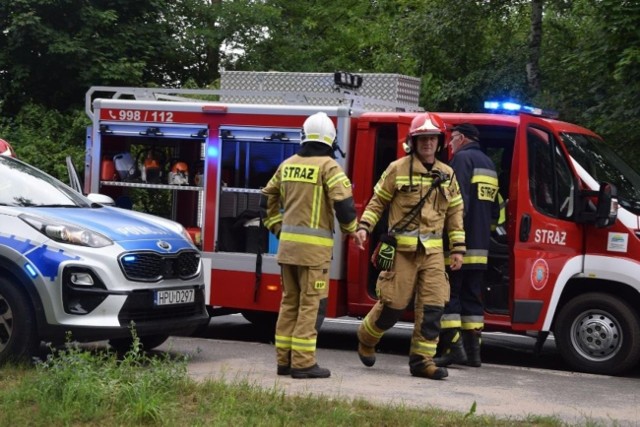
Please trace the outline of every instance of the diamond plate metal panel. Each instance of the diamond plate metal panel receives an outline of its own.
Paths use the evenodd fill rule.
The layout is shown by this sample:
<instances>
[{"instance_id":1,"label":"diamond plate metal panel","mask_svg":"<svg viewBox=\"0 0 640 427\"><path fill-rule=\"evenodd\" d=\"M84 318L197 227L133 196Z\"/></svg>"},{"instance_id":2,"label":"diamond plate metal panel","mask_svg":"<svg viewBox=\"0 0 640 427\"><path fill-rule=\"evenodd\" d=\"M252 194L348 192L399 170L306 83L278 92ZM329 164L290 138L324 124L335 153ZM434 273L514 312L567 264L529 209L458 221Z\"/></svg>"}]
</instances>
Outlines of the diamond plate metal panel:
<instances>
[{"instance_id":1,"label":"diamond plate metal panel","mask_svg":"<svg viewBox=\"0 0 640 427\"><path fill-rule=\"evenodd\" d=\"M381 111L387 111L401 108L411 111L419 110L420 79L408 76L396 74L359 73L363 79L362 86L354 93L346 93L335 86L332 73L263 72L243 71L222 71L221 76L221 90L228 93L221 97L221 102L239 103L332 105L339 105L352 98L354 94L363 98L363 108L368 110ZM243 94L234 95L232 91L243 91Z\"/></svg>"}]
</instances>

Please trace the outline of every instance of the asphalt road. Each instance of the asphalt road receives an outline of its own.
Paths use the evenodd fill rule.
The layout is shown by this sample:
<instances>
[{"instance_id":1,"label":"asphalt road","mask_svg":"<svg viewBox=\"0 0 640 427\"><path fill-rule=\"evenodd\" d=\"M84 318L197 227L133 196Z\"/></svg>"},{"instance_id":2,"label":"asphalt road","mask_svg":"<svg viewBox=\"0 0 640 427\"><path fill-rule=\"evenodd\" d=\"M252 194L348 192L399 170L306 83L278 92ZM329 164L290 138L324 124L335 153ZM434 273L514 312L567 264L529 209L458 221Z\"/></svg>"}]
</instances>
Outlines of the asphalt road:
<instances>
[{"instance_id":1,"label":"asphalt road","mask_svg":"<svg viewBox=\"0 0 640 427\"><path fill-rule=\"evenodd\" d=\"M448 379L437 381L412 377L409 373L407 356L411 330L409 324L399 324L386 334L379 346L376 364L370 369L361 364L355 351L357 319L327 319L318 338L318 360L321 365L332 370L330 379L300 380L275 375L275 352L269 336L260 332L239 315L213 318L208 329L199 337L174 337L157 349L190 356L189 373L195 380L218 379L230 382L246 382L288 394L309 394L330 396L341 399L362 398L371 401L424 408L430 406L467 413L476 403L476 413L521 419L529 415L556 416L572 426L595 422L601 425L640 426L640 370L636 370L623 377L617 377L571 372L563 363L550 339L538 356L533 355L533 339L505 334L483 334L483 364L482 368L450 367Z\"/></svg>"}]
</instances>

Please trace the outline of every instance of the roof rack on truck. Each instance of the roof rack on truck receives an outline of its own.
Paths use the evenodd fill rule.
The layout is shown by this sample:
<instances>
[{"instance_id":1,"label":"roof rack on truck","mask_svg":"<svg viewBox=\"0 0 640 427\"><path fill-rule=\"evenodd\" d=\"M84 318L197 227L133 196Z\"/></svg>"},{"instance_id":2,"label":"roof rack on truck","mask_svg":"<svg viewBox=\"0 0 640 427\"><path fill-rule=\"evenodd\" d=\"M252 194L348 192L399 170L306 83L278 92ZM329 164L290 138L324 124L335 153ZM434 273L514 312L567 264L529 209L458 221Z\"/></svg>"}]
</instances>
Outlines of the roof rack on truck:
<instances>
[{"instance_id":1,"label":"roof rack on truck","mask_svg":"<svg viewBox=\"0 0 640 427\"><path fill-rule=\"evenodd\" d=\"M365 73L356 75L341 72L331 73L263 72L235 71L222 71L220 82L220 89L201 89L151 88L95 86L90 88L85 95L85 110L89 118L93 117L92 101L96 98L151 100L244 104L333 105L346 105L354 109L374 111L392 111L407 112L424 110L418 105L420 90L420 79L404 75L371 73Z\"/></svg>"}]
</instances>

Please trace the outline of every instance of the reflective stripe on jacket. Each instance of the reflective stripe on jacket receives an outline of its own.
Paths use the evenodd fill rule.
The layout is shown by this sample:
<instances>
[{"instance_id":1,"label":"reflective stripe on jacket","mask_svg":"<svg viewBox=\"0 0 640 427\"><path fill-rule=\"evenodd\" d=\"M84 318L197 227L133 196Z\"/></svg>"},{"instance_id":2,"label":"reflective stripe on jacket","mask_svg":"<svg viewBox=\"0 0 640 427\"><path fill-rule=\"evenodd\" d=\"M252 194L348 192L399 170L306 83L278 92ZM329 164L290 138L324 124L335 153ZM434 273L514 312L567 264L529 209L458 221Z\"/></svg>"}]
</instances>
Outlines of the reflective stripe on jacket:
<instances>
[{"instance_id":1,"label":"reflective stripe on jacket","mask_svg":"<svg viewBox=\"0 0 640 427\"><path fill-rule=\"evenodd\" d=\"M410 217L409 213L432 188L433 178L422 163L414 156L406 156L391 163L387 168L375 186L373 195L360 219L360 226L370 233L381 217L385 209L389 209L389 228L401 229L395 233L399 251L415 251L419 241L425 248L427 253L443 253L443 228L449 229L449 239L451 252L465 253L465 232L463 226L463 202L453 170L445 164L436 160L431 171L440 171L448 178L430 192L424 203L419 214L405 227L406 222ZM410 177L410 168L413 172Z\"/></svg>"},{"instance_id":2,"label":"reflective stripe on jacket","mask_svg":"<svg viewBox=\"0 0 640 427\"><path fill-rule=\"evenodd\" d=\"M320 265L330 261L334 242L333 235L334 213L338 204L340 213L336 212L341 230L347 234L356 230L356 219L355 208L353 204L351 182L337 162L329 156L319 156L305 157L294 155L283 162L262 192L267 198L267 212L264 225L280 239L277 258L279 263L310 266Z\"/></svg>"},{"instance_id":3,"label":"reflective stripe on jacket","mask_svg":"<svg viewBox=\"0 0 640 427\"><path fill-rule=\"evenodd\" d=\"M498 179L494 164L490 158L481 151L479 143L473 142L466 145L455 153L451 162L451 167L455 170L464 202L464 225L466 233L466 239L467 251L464 257L463 269L485 269L488 261L488 253L492 223L497 222L499 213L498 196Z\"/></svg>"}]
</instances>

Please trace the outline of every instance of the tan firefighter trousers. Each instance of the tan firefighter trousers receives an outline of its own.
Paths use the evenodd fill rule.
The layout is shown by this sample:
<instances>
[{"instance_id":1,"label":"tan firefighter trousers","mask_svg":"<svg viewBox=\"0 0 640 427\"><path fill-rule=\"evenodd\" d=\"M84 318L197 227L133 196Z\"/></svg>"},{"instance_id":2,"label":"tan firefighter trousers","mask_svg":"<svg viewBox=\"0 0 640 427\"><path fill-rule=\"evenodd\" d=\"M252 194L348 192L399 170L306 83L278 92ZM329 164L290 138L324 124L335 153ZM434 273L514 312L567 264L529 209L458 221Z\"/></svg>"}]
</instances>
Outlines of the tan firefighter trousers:
<instances>
[{"instance_id":1,"label":"tan firefighter trousers","mask_svg":"<svg viewBox=\"0 0 640 427\"><path fill-rule=\"evenodd\" d=\"M295 369L302 369L316 365L316 343L317 335L316 324L320 301L328 296L329 284L329 262L324 265L313 267L290 265L282 264L282 282L283 294L278 317L275 340L277 360L278 366L290 366Z\"/></svg>"},{"instance_id":2,"label":"tan firefighter trousers","mask_svg":"<svg viewBox=\"0 0 640 427\"><path fill-rule=\"evenodd\" d=\"M377 302L364 319L358 330L358 337L361 344L367 346L373 355L377 344L386 330L390 329L400 318L415 294L414 312L415 319L410 351L410 365L416 365L420 369L433 364L433 356L435 355L440 327L440 318L445 304L449 297L449 286L444 267L444 257L442 253L426 254L421 245L416 252L397 252L392 271L380 273L376 284Z\"/></svg>"}]
</instances>

